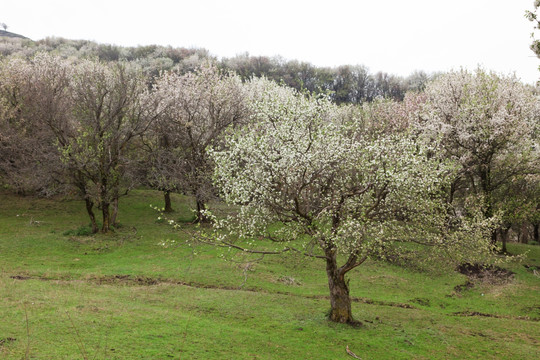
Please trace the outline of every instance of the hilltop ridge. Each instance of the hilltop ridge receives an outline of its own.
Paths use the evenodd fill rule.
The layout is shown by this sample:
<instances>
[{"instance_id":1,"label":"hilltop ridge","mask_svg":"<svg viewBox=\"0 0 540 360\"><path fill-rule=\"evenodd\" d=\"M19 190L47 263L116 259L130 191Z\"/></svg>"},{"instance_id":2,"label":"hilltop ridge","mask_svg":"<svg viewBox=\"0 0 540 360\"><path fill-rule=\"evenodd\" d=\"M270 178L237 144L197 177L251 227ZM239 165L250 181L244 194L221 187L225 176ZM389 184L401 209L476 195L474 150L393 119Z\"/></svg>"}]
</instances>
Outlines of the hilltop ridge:
<instances>
[{"instance_id":1,"label":"hilltop ridge","mask_svg":"<svg viewBox=\"0 0 540 360\"><path fill-rule=\"evenodd\" d=\"M28 39L28 38L22 35L18 34L3 30L0 30L0 37L8 37L17 38Z\"/></svg>"}]
</instances>

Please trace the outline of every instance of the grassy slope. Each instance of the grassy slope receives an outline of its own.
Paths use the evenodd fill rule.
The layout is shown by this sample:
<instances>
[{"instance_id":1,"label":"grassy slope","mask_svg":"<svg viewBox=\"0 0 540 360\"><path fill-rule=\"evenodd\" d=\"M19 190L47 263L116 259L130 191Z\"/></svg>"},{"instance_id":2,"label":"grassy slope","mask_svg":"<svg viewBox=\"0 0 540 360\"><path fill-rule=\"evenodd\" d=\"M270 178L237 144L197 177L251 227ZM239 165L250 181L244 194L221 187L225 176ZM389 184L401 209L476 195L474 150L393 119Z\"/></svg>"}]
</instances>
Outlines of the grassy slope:
<instances>
[{"instance_id":1,"label":"grassy slope","mask_svg":"<svg viewBox=\"0 0 540 360\"><path fill-rule=\"evenodd\" d=\"M75 229L88 222L81 202L74 200L41 200L0 194L0 358L23 359L27 351L32 359L64 359L81 358L112 359L198 359L220 358L257 359L347 359L346 346L364 359L478 359L536 359L540 357L540 322L532 320L540 318L540 279L520 263L509 266L517 274L512 282L498 285L478 284L472 289L456 294L454 287L467 281L464 276L456 273L433 275L415 272L390 265L370 262L350 274L351 295L358 299L353 305L354 316L365 324L360 329L326 322L325 313L329 307L324 266L321 262L268 257L246 269L245 265L220 259L218 249L198 248L195 256L191 247L163 248L157 244L164 239L187 240L190 232L175 233L167 225L155 223L156 215L148 204L161 204L160 194L148 191L137 191L121 201L120 221L125 225L113 235L87 237L62 235L66 230ZM509 249L515 253L530 250L526 263L540 265L540 247L513 245ZM190 217L185 198L175 196L176 217ZM454 315L458 312L491 314L499 317Z\"/></svg>"}]
</instances>

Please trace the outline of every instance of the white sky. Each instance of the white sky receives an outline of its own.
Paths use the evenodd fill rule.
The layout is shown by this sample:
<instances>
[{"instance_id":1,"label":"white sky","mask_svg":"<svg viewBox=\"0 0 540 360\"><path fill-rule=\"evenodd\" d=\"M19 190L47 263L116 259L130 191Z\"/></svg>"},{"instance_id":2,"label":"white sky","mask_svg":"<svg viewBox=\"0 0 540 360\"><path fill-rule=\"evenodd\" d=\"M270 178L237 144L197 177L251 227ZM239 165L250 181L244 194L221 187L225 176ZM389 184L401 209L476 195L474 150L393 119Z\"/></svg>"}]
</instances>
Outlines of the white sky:
<instances>
[{"instance_id":1,"label":"white sky","mask_svg":"<svg viewBox=\"0 0 540 360\"><path fill-rule=\"evenodd\" d=\"M306 61L318 66L335 66L347 64L363 64L373 72L380 71L406 76L415 70L442 71L463 67L473 69L480 65L486 69L504 73L514 72L524 81L530 83L540 80L539 61L529 49L533 24L524 18L525 10L533 10L533 0L276 0L269 1L245 0L90 0L2 0L0 7L0 21L9 25L8 30L36 40L50 36L92 40L99 42L127 46L157 44L178 47L204 47L217 57L230 57L248 51L251 55L282 56L289 60Z\"/></svg>"}]
</instances>

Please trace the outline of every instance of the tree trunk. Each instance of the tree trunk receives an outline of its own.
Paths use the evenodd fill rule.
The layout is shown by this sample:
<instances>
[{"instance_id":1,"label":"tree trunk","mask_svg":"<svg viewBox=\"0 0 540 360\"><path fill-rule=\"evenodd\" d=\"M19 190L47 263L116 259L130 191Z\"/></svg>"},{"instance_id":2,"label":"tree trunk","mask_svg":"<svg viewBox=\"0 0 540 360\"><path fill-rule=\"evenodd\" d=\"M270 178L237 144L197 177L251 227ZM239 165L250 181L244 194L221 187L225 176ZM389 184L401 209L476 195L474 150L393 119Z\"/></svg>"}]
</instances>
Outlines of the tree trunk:
<instances>
[{"instance_id":1,"label":"tree trunk","mask_svg":"<svg viewBox=\"0 0 540 360\"><path fill-rule=\"evenodd\" d=\"M97 233L99 229L96 221L95 215L93 211L93 203L87 196L85 199L86 207L86 209L91 221L92 233Z\"/></svg>"},{"instance_id":2,"label":"tree trunk","mask_svg":"<svg viewBox=\"0 0 540 360\"><path fill-rule=\"evenodd\" d=\"M108 233L110 230L110 214L109 209L110 205L108 202L102 201L101 205L102 209L102 213L103 221L101 231L103 233Z\"/></svg>"},{"instance_id":3,"label":"tree trunk","mask_svg":"<svg viewBox=\"0 0 540 360\"><path fill-rule=\"evenodd\" d=\"M456 191L457 183L458 179L452 181L449 192L448 200L447 200L449 204L453 204L454 200L454 196Z\"/></svg>"},{"instance_id":4,"label":"tree trunk","mask_svg":"<svg viewBox=\"0 0 540 360\"><path fill-rule=\"evenodd\" d=\"M197 210L195 223L200 223L207 222L208 220L204 214L203 212L206 210L206 206L204 201L200 199L196 199L196 202Z\"/></svg>"},{"instance_id":5,"label":"tree trunk","mask_svg":"<svg viewBox=\"0 0 540 360\"><path fill-rule=\"evenodd\" d=\"M480 169L480 183L482 190L484 198L484 215L486 219L490 219L494 216L493 207L493 192L491 180L491 173L489 163L487 164L483 164ZM491 243L495 250L495 246L497 241L497 229L493 229L491 235Z\"/></svg>"},{"instance_id":6,"label":"tree trunk","mask_svg":"<svg viewBox=\"0 0 540 360\"><path fill-rule=\"evenodd\" d=\"M540 223L534 223L533 226L533 236L534 240L538 245L540 242Z\"/></svg>"},{"instance_id":7,"label":"tree trunk","mask_svg":"<svg viewBox=\"0 0 540 360\"><path fill-rule=\"evenodd\" d=\"M521 225L520 229L519 240L520 243L528 244L530 235L529 225L525 222Z\"/></svg>"},{"instance_id":8,"label":"tree trunk","mask_svg":"<svg viewBox=\"0 0 540 360\"><path fill-rule=\"evenodd\" d=\"M174 212L171 203L170 191L166 190L164 193L165 208L164 212L169 213Z\"/></svg>"},{"instance_id":9,"label":"tree trunk","mask_svg":"<svg viewBox=\"0 0 540 360\"><path fill-rule=\"evenodd\" d=\"M110 216L110 225L115 226L117 226L117 219L119 203L119 198L117 197L113 200L112 205L112 212Z\"/></svg>"},{"instance_id":10,"label":"tree trunk","mask_svg":"<svg viewBox=\"0 0 540 360\"><path fill-rule=\"evenodd\" d=\"M330 321L341 323L354 323L354 320L352 316L351 301L347 284L345 280L344 272L343 274L337 266L337 261L335 251L330 250L325 252L327 257L326 262L326 268L330 293L331 310L329 316Z\"/></svg>"},{"instance_id":11,"label":"tree trunk","mask_svg":"<svg viewBox=\"0 0 540 360\"><path fill-rule=\"evenodd\" d=\"M501 252L505 254L508 252L507 249L507 243L509 228L504 228L500 230L502 242L502 248Z\"/></svg>"},{"instance_id":12,"label":"tree trunk","mask_svg":"<svg viewBox=\"0 0 540 360\"><path fill-rule=\"evenodd\" d=\"M496 247L497 245L498 236L497 235L497 229L493 229L491 232L491 241L492 249L493 251L497 251Z\"/></svg>"}]
</instances>

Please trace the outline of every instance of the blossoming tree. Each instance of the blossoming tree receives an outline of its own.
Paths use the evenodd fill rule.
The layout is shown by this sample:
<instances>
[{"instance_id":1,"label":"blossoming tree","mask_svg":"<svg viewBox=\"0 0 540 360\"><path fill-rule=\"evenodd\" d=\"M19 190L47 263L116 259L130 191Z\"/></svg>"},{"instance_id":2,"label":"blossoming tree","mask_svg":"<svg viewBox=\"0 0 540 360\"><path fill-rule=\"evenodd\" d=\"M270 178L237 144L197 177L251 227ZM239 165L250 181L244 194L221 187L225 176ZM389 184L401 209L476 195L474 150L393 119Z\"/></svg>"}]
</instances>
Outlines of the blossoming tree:
<instances>
[{"instance_id":1,"label":"blossoming tree","mask_svg":"<svg viewBox=\"0 0 540 360\"><path fill-rule=\"evenodd\" d=\"M221 72L214 64L205 64L193 72L182 75L174 72L166 73L158 79L154 91L166 108L154 128L154 138L162 145L156 146L162 153L161 160L168 159L172 161L163 161L155 168L157 176L174 174L175 179L167 178L169 189L174 187L195 196L197 222L205 220L203 216L207 201L215 194L212 184L213 166L205 151L208 146L218 144L223 133L228 128L237 125L245 116L242 82L238 76Z\"/></svg>"},{"instance_id":2,"label":"blossoming tree","mask_svg":"<svg viewBox=\"0 0 540 360\"><path fill-rule=\"evenodd\" d=\"M215 179L225 201L239 207L238 214L216 221L215 239L222 245L248 252L268 254L298 253L325 261L331 302L330 320L342 323L353 323L349 290L345 275L368 259L384 257L390 253L421 258L420 251L424 246L430 249L429 256L441 253L464 257L485 252L489 243L481 226L467 225L467 235L448 232L448 212L443 200L447 176L454 166L425 155L429 149L406 135L368 135L356 119L323 97L306 96L264 80L252 80L253 96L251 103L252 118L250 124L229 137L226 148L210 150L210 154L216 164ZM257 248L259 238L269 239L276 245L271 248Z\"/></svg>"},{"instance_id":3,"label":"blossoming tree","mask_svg":"<svg viewBox=\"0 0 540 360\"><path fill-rule=\"evenodd\" d=\"M445 74L427 86L426 91L427 102L420 113L420 127L423 133L434 139L439 138L443 148L442 156L455 161L461 166L455 180L450 199L454 198L453 193L472 193L482 198L485 217L492 218L497 200L494 196L495 191L508 184L518 177L537 172L540 167L538 139L534 135L540 120L540 106L538 100L530 89L514 77L503 77L480 69L473 73L463 70ZM493 241L497 240L493 231Z\"/></svg>"}]
</instances>

